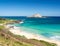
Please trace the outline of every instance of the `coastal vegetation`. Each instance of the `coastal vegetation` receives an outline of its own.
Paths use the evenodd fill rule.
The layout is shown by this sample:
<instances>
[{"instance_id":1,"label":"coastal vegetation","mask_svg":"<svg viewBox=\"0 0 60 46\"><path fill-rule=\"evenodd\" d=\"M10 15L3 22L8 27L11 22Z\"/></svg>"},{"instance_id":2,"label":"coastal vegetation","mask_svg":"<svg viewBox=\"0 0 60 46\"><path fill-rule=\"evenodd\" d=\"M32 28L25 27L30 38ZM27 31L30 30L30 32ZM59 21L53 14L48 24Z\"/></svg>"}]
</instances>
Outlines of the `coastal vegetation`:
<instances>
[{"instance_id":1,"label":"coastal vegetation","mask_svg":"<svg viewBox=\"0 0 60 46\"><path fill-rule=\"evenodd\" d=\"M0 25L0 46L58 46L54 43L50 43L42 40L31 39L27 39L25 36L15 35L10 32L9 33L9 29L6 29L3 24L5 24L3 23L7 24L8 22L12 23L10 22L14 22L13 21L5 19L0 19L0 24L1 24L3 25Z\"/></svg>"}]
</instances>

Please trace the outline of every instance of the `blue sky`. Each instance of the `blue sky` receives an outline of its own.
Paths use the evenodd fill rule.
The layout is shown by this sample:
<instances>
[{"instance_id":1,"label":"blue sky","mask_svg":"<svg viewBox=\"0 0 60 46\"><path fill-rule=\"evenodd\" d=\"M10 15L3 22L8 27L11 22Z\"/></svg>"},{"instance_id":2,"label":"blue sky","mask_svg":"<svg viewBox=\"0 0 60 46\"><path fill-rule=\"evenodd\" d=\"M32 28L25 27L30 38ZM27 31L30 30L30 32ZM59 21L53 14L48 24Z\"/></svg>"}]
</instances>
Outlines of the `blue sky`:
<instances>
[{"instance_id":1,"label":"blue sky","mask_svg":"<svg viewBox=\"0 0 60 46\"><path fill-rule=\"evenodd\" d=\"M38 13L42 15L43 16L60 16L60 0L0 0L0 16L28 16Z\"/></svg>"}]
</instances>

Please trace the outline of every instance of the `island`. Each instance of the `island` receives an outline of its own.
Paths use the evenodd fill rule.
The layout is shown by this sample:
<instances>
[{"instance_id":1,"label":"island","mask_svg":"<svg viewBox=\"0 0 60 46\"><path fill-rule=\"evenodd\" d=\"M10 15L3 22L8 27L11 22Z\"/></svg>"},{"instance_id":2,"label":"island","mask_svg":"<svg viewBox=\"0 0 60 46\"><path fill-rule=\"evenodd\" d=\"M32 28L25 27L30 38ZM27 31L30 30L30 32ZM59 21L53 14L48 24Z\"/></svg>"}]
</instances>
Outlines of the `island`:
<instances>
[{"instance_id":1,"label":"island","mask_svg":"<svg viewBox=\"0 0 60 46\"><path fill-rule=\"evenodd\" d=\"M38 13L31 16L27 16L30 18L33 18L31 17L36 18L42 18L43 16Z\"/></svg>"}]
</instances>

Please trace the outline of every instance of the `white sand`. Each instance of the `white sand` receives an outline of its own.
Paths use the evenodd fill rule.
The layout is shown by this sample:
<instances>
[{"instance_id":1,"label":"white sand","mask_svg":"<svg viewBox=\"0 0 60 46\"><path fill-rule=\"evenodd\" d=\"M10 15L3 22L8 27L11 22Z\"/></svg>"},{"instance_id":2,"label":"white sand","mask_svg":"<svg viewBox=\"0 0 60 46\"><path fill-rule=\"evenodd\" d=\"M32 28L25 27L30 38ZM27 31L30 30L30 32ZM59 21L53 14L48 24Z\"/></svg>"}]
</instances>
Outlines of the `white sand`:
<instances>
[{"instance_id":1,"label":"white sand","mask_svg":"<svg viewBox=\"0 0 60 46\"><path fill-rule=\"evenodd\" d=\"M15 26L12 28L9 27L13 25L6 25L6 28L9 28L9 31L16 35L19 35L24 36L28 39L34 39L43 40L48 42L55 43L58 45L56 46L60 46L60 41L58 41L54 39L48 39L42 36L36 34L32 34L27 32L21 31L21 29L20 28Z\"/></svg>"}]
</instances>

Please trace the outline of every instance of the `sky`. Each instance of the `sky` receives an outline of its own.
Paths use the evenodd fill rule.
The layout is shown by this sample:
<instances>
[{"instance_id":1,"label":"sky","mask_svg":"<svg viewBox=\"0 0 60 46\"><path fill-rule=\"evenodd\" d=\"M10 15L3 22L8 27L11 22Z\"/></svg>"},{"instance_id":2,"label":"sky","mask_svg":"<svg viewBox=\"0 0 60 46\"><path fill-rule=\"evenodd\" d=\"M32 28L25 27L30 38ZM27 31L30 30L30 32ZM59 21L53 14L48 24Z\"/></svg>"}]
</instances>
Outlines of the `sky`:
<instances>
[{"instance_id":1,"label":"sky","mask_svg":"<svg viewBox=\"0 0 60 46\"><path fill-rule=\"evenodd\" d=\"M60 0L0 0L0 16L31 16L31 15L39 13L40 14L43 16L60 16Z\"/></svg>"}]
</instances>

